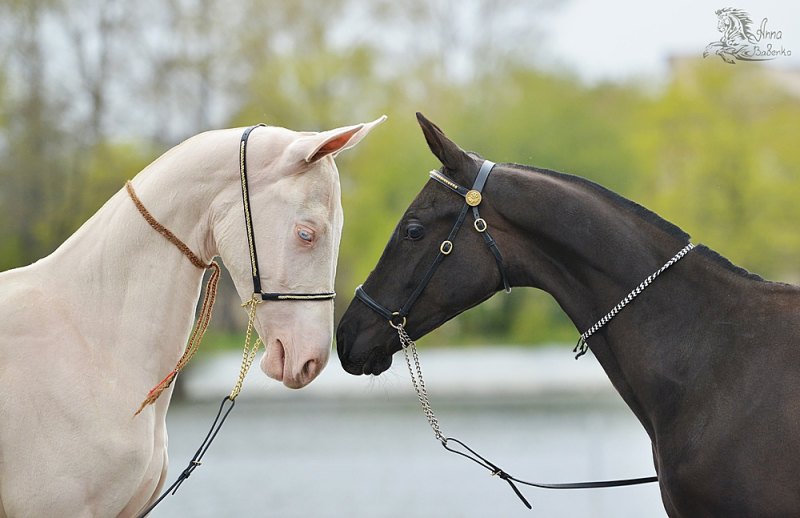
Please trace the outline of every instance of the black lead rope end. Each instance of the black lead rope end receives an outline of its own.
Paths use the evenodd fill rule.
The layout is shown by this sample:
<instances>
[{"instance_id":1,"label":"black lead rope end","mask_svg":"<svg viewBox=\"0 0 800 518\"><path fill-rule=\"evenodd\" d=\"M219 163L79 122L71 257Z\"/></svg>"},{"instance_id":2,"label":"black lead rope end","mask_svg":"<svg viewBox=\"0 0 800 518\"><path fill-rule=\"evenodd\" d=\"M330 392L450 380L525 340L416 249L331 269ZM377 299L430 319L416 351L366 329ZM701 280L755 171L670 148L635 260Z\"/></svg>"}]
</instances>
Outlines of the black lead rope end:
<instances>
[{"instance_id":1,"label":"black lead rope end","mask_svg":"<svg viewBox=\"0 0 800 518\"><path fill-rule=\"evenodd\" d=\"M588 345L585 339L581 336L575 346L572 352L577 353L574 360L578 360L582 356L586 354L588 350Z\"/></svg>"},{"instance_id":2,"label":"black lead rope end","mask_svg":"<svg viewBox=\"0 0 800 518\"><path fill-rule=\"evenodd\" d=\"M532 510L532 506L517 487L512 481L510 476L501 470L499 470L498 476L507 482L524 505L530 510Z\"/></svg>"},{"instance_id":3,"label":"black lead rope end","mask_svg":"<svg viewBox=\"0 0 800 518\"><path fill-rule=\"evenodd\" d=\"M160 497L156 500L137 517L144 518L168 495L175 495L178 490L185 480L189 478L194 470L202 464L202 459L224 423L235 404L235 399L225 395L221 403L217 414L207 435L187 466L172 485L162 493ZM230 404L229 408L225 409L227 403Z\"/></svg>"},{"instance_id":4,"label":"black lead rope end","mask_svg":"<svg viewBox=\"0 0 800 518\"><path fill-rule=\"evenodd\" d=\"M507 482L517 496L528 509L532 509L532 506L514 483L514 478L490 461L479 454L474 450L461 441L451 437L441 439L441 444L446 450L461 456L470 460L490 471L492 476L496 476ZM462 447L467 453L454 449L447 444L452 441Z\"/></svg>"}]
</instances>

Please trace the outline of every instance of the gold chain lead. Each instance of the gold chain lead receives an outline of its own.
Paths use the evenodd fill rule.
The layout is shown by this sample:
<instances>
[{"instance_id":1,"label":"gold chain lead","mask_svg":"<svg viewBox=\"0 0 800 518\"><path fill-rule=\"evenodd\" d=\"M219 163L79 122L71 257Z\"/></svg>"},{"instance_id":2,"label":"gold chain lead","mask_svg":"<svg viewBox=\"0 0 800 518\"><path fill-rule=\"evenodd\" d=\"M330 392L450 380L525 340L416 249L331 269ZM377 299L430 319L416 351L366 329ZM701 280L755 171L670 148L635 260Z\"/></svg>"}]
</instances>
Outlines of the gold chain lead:
<instances>
[{"instance_id":1,"label":"gold chain lead","mask_svg":"<svg viewBox=\"0 0 800 518\"><path fill-rule=\"evenodd\" d=\"M231 400L235 400L242 388L246 376L250 368L261 345L261 340L258 336L251 345L252 333L254 325L256 308L258 304L262 302L258 297L258 294L253 294L251 299L243 304L242 307L248 307L248 322L243 350L242 361L238 378L236 383L229 396Z\"/></svg>"}]
</instances>

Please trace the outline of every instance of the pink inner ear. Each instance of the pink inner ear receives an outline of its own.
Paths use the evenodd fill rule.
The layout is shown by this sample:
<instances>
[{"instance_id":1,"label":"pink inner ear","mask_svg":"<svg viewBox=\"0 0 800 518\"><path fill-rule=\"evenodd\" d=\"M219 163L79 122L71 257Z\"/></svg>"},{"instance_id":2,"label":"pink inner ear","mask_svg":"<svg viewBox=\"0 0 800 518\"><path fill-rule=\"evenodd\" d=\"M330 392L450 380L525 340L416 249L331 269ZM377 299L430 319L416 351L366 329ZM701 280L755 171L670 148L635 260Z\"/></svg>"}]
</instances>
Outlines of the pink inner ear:
<instances>
[{"instance_id":1,"label":"pink inner ear","mask_svg":"<svg viewBox=\"0 0 800 518\"><path fill-rule=\"evenodd\" d=\"M314 162L329 154L334 153L344 148L355 134L362 128L357 127L356 128L341 134L327 141L310 156L307 160L309 162Z\"/></svg>"}]
</instances>

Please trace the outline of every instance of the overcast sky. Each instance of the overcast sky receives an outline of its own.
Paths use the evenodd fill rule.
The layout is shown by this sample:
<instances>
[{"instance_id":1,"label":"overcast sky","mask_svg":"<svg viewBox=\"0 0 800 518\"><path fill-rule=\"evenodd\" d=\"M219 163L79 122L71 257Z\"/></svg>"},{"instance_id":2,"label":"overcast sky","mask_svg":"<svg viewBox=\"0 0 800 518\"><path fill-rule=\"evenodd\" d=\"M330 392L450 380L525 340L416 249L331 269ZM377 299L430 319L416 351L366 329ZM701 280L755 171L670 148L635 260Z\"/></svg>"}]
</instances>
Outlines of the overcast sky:
<instances>
[{"instance_id":1,"label":"overcast sky","mask_svg":"<svg viewBox=\"0 0 800 518\"><path fill-rule=\"evenodd\" d=\"M543 57L547 63L566 66L588 81L623 79L640 76L662 76L666 70L667 58L673 55L701 56L707 44L720 38L715 10L725 7L735 7L748 12L756 26L760 26L762 19L767 18L767 31L781 31L782 39L772 41L774 47L782 46L792 52L791 57L778 57L768 66L791 67L800 70L800 2L784 0L678 0L652 2L637 0L571 0L547 14L549 22L544 25L546 41ZM721 59L716 55L706 59Z\"/></svg>"}]
</instances>

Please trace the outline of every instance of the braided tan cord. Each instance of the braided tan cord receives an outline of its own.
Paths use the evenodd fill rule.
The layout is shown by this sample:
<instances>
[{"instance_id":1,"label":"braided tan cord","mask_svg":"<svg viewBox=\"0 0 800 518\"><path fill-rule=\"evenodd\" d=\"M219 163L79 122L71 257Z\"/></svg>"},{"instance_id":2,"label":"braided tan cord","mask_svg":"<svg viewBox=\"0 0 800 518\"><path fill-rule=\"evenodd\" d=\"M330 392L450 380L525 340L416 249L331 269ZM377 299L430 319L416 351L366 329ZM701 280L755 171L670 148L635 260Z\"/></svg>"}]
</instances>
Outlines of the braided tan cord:
<instances>
[{"instance_id":1,"label":"braided tan cord","mask_svg":"<svg viewBox=\"0 0 800 518\"><path fill-rule=\"evenodd\" d=\"M127 192L141 214L148 223L153 228L172 243L191 261L193 265L201 269L211 268L211 265L206 264L196 255L189 249L189 247L170 231L162 225L153 217L140 200L135 192L131 182L127 180L126 185Z\"/></svg>"},{"instance_id":2,"label":"braided tan cord","mask_svg":"<svg viewBox=\"0 0 800 518\"><path fill-rule=\"evenodd\" d=\"M179 373L189 362L198 350L211 319L214 303L216 299L217 287L220 274L220 266L214 261L208 266L212 271L207 283L201 310L194 328L183 354L178 361L174 369L157 385L151 390L134 415L138 415L145 407L155 402L164 390L170 386Z\"/></svg>"},{"instance_id":3,"label":"braided tan cord","mask_svg":"<svg viewBox=\"0 0 800 518\"><path fill-rule=\"evenodd\" d=\"M150 226L174 245L198 268L212 270L207 282L203 301L197 321L186 347L175 368L151 390L134 415L138 415L146 407L156 401L163 391L169 387L177 376L198 350L211 319L216 296L220 272L220 266L214 261L208 264L203 263L201 259L189 249L189 247L170 231L158 222L146 208L136 194L131 182L127 181L125 187L131 199L140 213Z\"/></svg>"}]
</instances>

